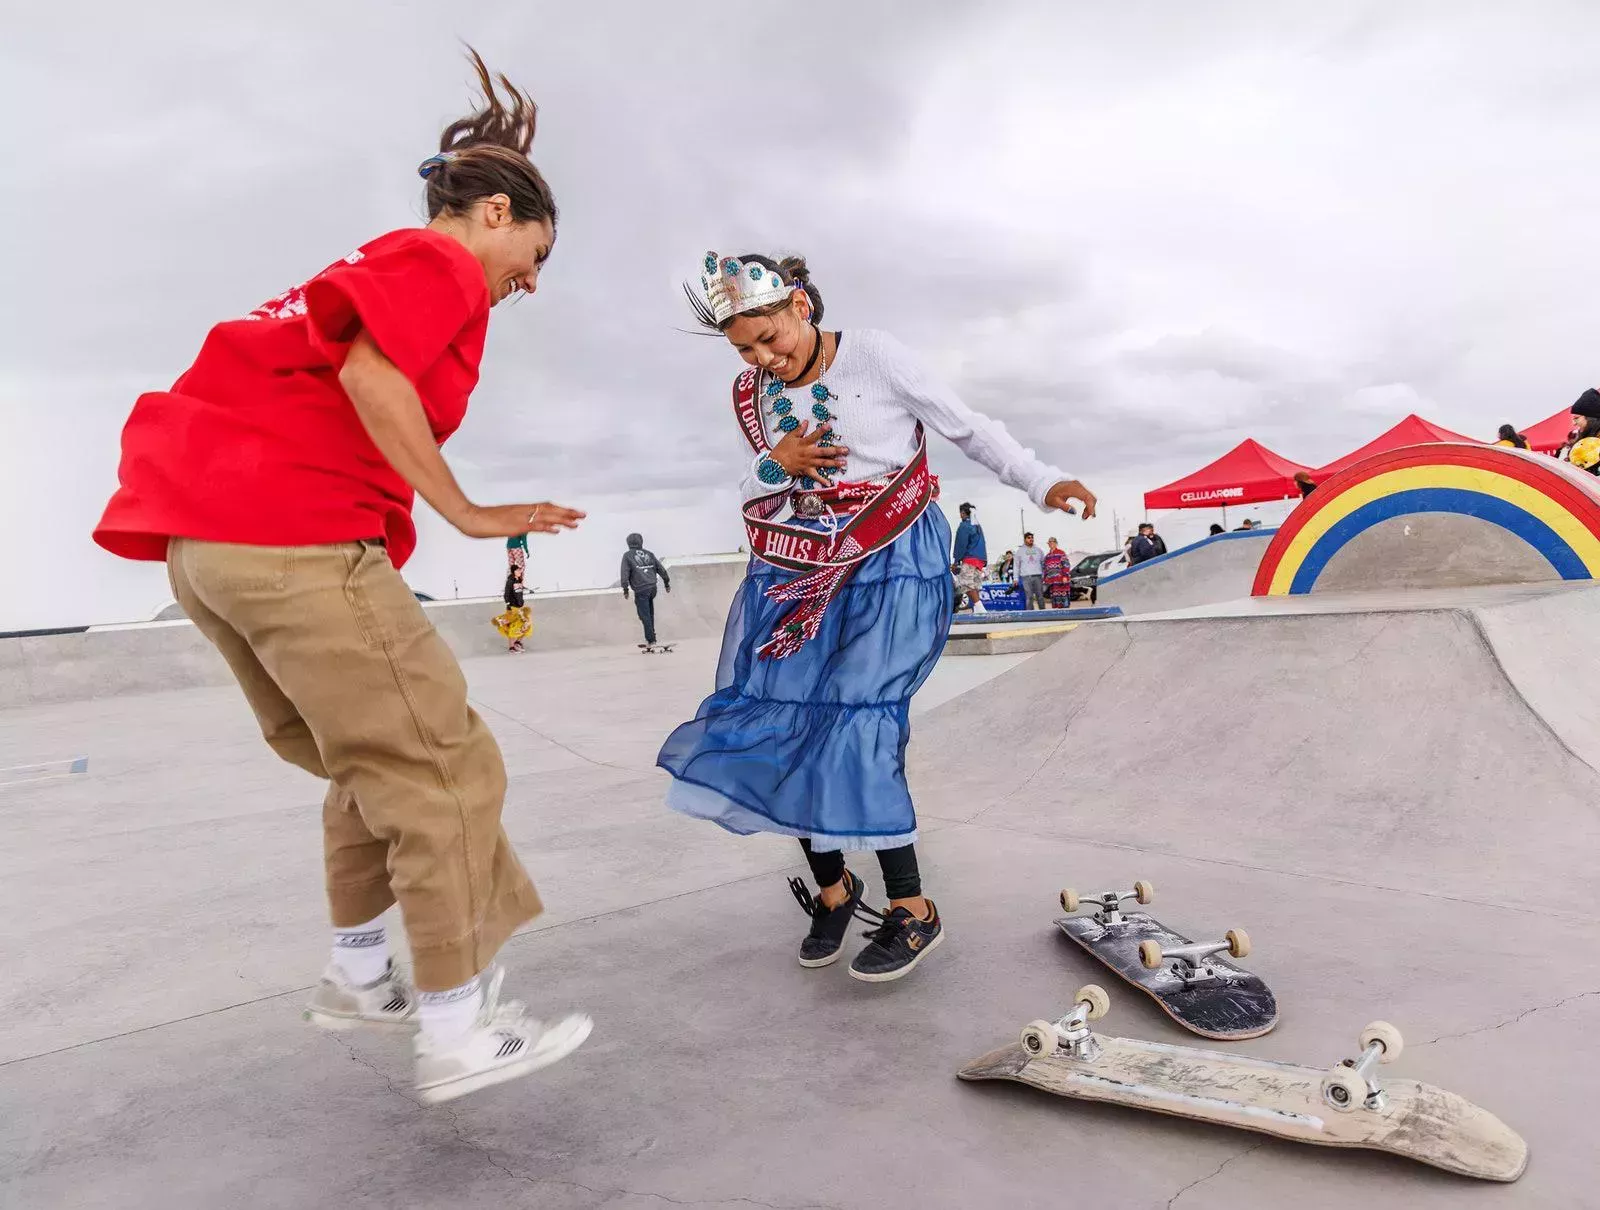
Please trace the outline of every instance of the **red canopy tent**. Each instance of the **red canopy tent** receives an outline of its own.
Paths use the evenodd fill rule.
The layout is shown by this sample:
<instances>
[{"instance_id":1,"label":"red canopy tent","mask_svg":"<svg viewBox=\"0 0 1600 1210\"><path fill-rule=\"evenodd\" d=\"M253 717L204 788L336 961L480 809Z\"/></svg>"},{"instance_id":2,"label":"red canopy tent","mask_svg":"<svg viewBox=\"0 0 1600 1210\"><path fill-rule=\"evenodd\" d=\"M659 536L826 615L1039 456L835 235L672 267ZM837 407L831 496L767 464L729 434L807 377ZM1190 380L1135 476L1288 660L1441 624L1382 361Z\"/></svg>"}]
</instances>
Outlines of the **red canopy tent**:
<instances>
[{"instance_id":1,"label":"red canopy tent","mask_svg":"<svg viewBox=\"0 0 1600 1210\"><path fill-rule=\"evenodd\" d=\"M1286 459L1251 439L1247 439L1220 458L1186 477L1145 493L1145 510L1222 507L1297 497L1301 493L1292 476L1309 468Z\"/></svg>"},{"instance_id":2,"label":"red canopy tent","mask_svg":"<svg viewBox=\"0 0 1600 1210\"><path fill-rule=\"evenodd\" d=\"M1552 454L1565 444L1572 425L1570 408L1563 408L1560 412L1522 431L1529 443L1530 448L1541 453Z\"/></svg>"},{"instance_id":3,"label":"red canopy tent","mask_svg":"<svg viewBox=\"0 0 1600 1210\"><path fill-rule=\"evenodd\" d=\"M1478 439L1452 432L1430 422L1413 413L1371 441L1348 454L1313 471L1313 479L1318 485L1336 473L1370 456L1398 448L1421 444L1447 442L1485 444Z\"/></svg>"}]
</instances>

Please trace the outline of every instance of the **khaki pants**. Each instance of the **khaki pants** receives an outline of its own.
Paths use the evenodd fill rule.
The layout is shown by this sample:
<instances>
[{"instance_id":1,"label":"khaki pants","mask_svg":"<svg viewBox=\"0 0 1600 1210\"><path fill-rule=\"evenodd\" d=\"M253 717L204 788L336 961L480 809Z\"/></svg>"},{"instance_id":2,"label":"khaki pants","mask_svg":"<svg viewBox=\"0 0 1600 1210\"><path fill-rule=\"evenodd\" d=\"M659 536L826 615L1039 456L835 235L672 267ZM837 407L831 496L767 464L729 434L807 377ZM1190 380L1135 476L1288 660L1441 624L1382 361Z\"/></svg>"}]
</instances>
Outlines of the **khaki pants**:
<instances>
[{"instance_id":1,"label":"khaki pants","mask_svg":"<svg viewBox=\"0 0 1600 1210\"><path fill-rule=\"evenodd\" d=\"M500 824L506 778L500 751L487 727L468 703L466 682L457 662L377 542L301 547L257 547L173 539L168 550L169 574L176 599L201 632L217 647L236 675L270 746L284 759L330 782L323 809L326 885L334 927L366 923L398 901L415 964L416 986L426 992L461 986L485 968L513 931L543 909Z\"/></svg>"}]
</instances>

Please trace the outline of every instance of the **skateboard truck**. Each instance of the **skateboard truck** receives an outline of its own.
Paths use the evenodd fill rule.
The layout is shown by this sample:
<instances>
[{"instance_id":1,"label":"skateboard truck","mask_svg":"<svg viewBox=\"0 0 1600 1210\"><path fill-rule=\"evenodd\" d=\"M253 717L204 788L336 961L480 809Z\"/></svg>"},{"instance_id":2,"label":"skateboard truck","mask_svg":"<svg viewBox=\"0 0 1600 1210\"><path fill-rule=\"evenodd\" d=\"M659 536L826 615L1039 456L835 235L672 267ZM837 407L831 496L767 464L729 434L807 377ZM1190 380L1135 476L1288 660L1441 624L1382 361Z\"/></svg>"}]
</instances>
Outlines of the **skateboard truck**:
<instances>
[{"instance_id":1,"label":"skateboard truck","mask_svg":"<svg viewBox=\"0 0 1600 1210\"><path fill-rule=\"evenodd\" d=\"M1353 1112L1357 1107L1380 1113L1387 1107L1387 1099L1373 1069L1379 1064L1388 1064L1398 1058L1403 1048L1403 1040L1399 1030L1387 1022L1373 1021L1360 1034L1361 1055L1355 1059L1345 1060L1335 1066L1323 1080L1321 1092L1326 1103L1339 1112Z\"/></svg>"},{"instance_id":2,"label":"skateboard truck","mask_svg":"<svg viewBox=\"0 0 1600 1210\"><path fill-rule=\"evenodd\" d=\"M1109 996L1099 985L1090 984L1077 989L1073 1010L1057 1021L1036 1020L1024 1028L1021 1034L1021 1044L1030 1059L1054 1054L1064 1047L1073 1059L1089 1061L1098 1057L1101 1048L1087 1022L1102 1018L1109 1009Z\"/></svg>"},{"instance_id":3,"label":"skateboard truck","mask_svg":"<svg viewBox=\"0 0 1600 1210\"><path fill-rule=\"evenodd\" d=\"M1141 963L1147 969L1158 970L1170 962L1169 973L1188 987L1219 981L1227 977L1229 972L1221 971L1205 960L1223 951L1236 958L1248 955L1251 949L1249 935L1242 929L1229 929L1222 941L1192 944L1164 949L1157 941L1147 940L1140 943L1139 952Z\"/></svg>"},{"instance_id":4,"label":"skateboard truck","mask_svg":"<svg viewBox=\"0 0 1600 1210\"><path fill-rule=\"evenodd\" d=\"M1153 886L1147 880L1136 881L1132 890L1123 892L1107 891L1083 899L1071 888L1063 889L1060 894L1060 902L1063 909L1069 915L1075 914L1082 905L1093 904L1098 907L1094 917L1097 923L1107 927L1123 923L1124 918L1120 908L1121 903L1128 900L1135 900L1142 905L1151 903L1153 896Z\"/></svg>"}]
</instances>

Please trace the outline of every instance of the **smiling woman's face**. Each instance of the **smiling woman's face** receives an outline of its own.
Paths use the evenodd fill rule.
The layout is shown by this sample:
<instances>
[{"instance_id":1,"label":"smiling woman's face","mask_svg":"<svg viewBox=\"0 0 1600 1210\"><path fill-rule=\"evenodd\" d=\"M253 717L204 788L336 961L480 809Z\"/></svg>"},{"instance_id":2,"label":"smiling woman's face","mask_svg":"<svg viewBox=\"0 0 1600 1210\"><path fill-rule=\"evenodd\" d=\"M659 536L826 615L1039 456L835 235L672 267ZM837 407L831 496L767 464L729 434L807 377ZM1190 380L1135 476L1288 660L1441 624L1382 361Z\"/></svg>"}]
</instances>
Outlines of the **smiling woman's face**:
<instances>
[{"instance_id":1,"label":"smiling woman's face","mask_svg":"<svg viewBox=\"0 0 1600 1210\"><path fill-rule=\"evenodd\" d=\"M724 330L726 337L745 362L769 372L787 381L800 376L813 351L814 331L809 322L809 305L803 292L797 290L788 303L772 314L737 315Z\"/></svg>"}]
</instances>

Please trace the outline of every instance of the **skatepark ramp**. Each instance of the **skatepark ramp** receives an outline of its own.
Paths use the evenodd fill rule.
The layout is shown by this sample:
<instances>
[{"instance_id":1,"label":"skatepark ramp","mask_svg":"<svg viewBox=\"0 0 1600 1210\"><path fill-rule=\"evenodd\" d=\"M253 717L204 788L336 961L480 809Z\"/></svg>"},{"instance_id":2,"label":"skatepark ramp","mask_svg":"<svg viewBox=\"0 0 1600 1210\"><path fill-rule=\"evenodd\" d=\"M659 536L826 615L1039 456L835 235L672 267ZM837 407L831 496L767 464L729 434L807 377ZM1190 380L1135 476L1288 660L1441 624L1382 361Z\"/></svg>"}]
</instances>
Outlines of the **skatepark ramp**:
<instances>
[{"instance_id":1,"label":"skatepark ramp","mask_svg":"<svg viewBox=\"0 0 1600 1210\"><path fill-rule=\"evenodd\" d=\"M1099 605L1120 607L1127 616L1229 601L1248 595L1263 555L1276 530L1262 529L1217 534L1099 580L1097 594Z\"/></svg>"},{"instance_id":2,"label":"skatepark ramp","mask_svg":"<svg viewBox=\"0 0 1600 1210\"><path fill-rule=\"evenodd\" d=\"M1401 448L1363 460L1332 477L1295 510L1277 532L1260 565L1252 588L1254 595L1275 596L1391 587L1436 588L1478 585L1593 580L1600 574L1600 479L1544 455L1501 447L1436 443Z\"/></svg>"},{"instance_id":3,"label":"skatepark ramp","mask_svg":"<svg viewBox=\"0 0 1600 1210\"><path fill-rule=\"evenodd\" d=\"M231 684L233 678L221 658L186 618L0 639L0 708L91 699L127 694ZM634 608L613 588L529 594L535 628L524 644L534 651L635 643L642 637ZM674 590L658 606L662 633L675 640L721 635L731 597L744 572L746 556L721 556L667 561ZM506 644L490 622L505 607L499 597L425 603L424 610L459 658L502 654Z\"/></svg>"},{"instance_id":4,"label":"skatepark ramp","mask_svg":"<svg viewBox=\"0 0 1600 1210\"><path fill-rule=\"evenodd\" d=\"M1556 585L1449 593L1361 594L1267 601L1083 626L1017 668L925 717L913 739L910 775L924 810L966 819L976 805L984 822L1038 834L1058 831L1084 841L1469 899L1494 899L1588 913L1600 892L1600 871L1586 858L1600 842L1600 813L1593 807L1600 756L1600 652L1577 637L1600 630L1600 587ZM947 754L958 749L984 753L981 763L954 765Z\"/></svg>"}]
</instances>

